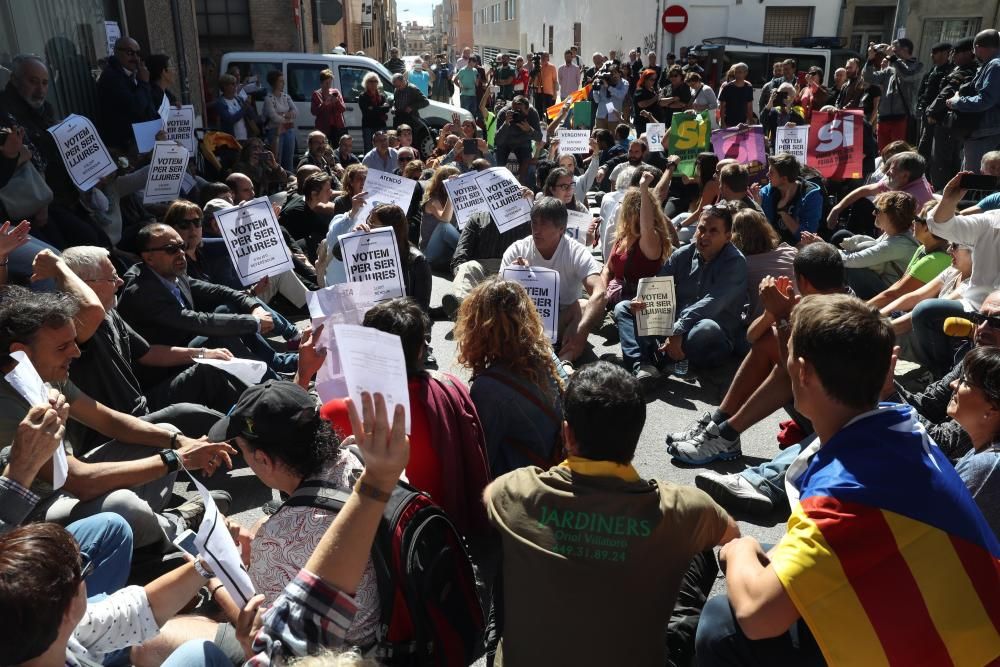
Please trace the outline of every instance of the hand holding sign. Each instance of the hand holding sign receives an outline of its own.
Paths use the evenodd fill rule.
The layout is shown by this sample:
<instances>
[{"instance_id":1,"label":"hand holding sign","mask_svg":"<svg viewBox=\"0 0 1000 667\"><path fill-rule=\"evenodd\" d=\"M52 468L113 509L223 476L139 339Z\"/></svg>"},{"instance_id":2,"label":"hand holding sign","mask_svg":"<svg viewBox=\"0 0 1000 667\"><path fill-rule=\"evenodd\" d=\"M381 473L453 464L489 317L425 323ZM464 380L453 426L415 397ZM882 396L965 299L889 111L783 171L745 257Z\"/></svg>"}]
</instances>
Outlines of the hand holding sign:
<instances>
[{"instance_id":1,"label":"hand holding sign","mask_svg":"<svg viewBox=\"0 0 1000 667\"><path fill-rule=\"evenodd\" d=\"M149 168L143 198L143 203L169 202L179 198L189 158L188 150L173 142L156 142Z\"/></svg>"},{"instance_id":2,"label":"hand holding sign","mask_svg":"<svg viewBox=\"0 0 1000 667\"><path fill-rule=\"evenodd\" d=\"M590 134L588 130L573 130L561 129L556 132L560 142L561 152L577 154L585 154L589 153L589 142Z\"/></svg>"},{"instance_id":3,"label":"hand holding sign","mask_svg":"<svg viewBox=\"0 0 1000 667\"><path fill-rule=\"evenodd\" d=\"M46 130L53 136L67 171L78 189L85 192L93 188L103 176L113 173L117 169L108 151L90 120L75 114L69 116L62 122Z\"/></svg>"}]
</instances>

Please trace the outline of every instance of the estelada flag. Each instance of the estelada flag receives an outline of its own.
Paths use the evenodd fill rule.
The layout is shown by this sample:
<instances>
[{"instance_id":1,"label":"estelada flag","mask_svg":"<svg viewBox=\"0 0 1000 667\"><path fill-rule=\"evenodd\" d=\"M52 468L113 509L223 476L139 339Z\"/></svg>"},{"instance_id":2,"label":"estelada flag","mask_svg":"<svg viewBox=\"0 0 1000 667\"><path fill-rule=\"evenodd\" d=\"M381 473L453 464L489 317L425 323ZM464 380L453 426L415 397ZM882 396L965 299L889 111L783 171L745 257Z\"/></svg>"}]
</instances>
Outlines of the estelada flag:
<instances>
[{"instance_id":1,"label":"estelada flag","mask_svg":"<svg viewBox=\"0 0 1000 667\"><path fill-rule=\"evenodd\" d=\"M862 179L864 122L862 110L836 111L830 112L814 111L811 116L807 157L807 164L817 169L824 178L836 180Z\"/></svg>"},{"instance_id":2,"label":"estelada flag","mask_svg":"<svg viewBox=\"0 0 1000 667\"><path fill-rule=\"evenodd\" d=\"M856 418L818 449L802 470L802 458L789 469L789 483L799 491L784 537L771 553L771 566L815 638L829 665L988 665L1000 658L1000 544L953 465L930 439L909 405L886 405Z\"/></svg>"},{"instance_id":3,"label":"estelada flag","mask_svg":"<svg viewBox=\"0 0 1000 667\"><path fill-rule=\"evenodd\" d=\"M589 98L592 87L590 84L572 93L566 98L562 100L558 103L547 108L546 113L547 117L551 119L556 117L562 110L566 104L574 104Z\"/></svg>"}]
</instances>

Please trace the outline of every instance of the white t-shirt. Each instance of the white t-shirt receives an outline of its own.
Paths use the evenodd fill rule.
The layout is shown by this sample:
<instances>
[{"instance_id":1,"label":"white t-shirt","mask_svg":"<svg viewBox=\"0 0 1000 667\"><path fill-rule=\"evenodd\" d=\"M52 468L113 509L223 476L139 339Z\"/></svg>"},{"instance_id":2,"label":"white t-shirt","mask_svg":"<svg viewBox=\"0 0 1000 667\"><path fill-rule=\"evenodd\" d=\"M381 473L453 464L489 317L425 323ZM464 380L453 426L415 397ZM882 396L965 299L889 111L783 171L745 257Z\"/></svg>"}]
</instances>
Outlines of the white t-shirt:
<instances>
[{"instance_id":1,"label":"white t-shirt","mask_svg":"<svg viewBox=\"0 0 1000 667\"><path fill-rule=\"evenodd\" d=\"M602 269L600 263L596 261L587 248L578 242L564 236L550 259L546 260L537 250L532 237L528 236L513 243L502 256L501 270L513 264L516 259L523 258L532 266L547 268L557 271L560 275L560 307L564 308L578 299L584 281L588 276L601 273Z\"/></svg>"},{"instance_id":2,"label":"white t-shirt","mask_svg":"<svg viewBox=\"0 0 1000 667\"><path fill-rule=\"evenodd\" d=\"M244 141L248 138L245 120L241 118L233 124L233 136L239 141ZM240 99L236 98L230 99L222 98L229 112L233 114L237 113L242 106Z\"/></svg>"}]
</instances>

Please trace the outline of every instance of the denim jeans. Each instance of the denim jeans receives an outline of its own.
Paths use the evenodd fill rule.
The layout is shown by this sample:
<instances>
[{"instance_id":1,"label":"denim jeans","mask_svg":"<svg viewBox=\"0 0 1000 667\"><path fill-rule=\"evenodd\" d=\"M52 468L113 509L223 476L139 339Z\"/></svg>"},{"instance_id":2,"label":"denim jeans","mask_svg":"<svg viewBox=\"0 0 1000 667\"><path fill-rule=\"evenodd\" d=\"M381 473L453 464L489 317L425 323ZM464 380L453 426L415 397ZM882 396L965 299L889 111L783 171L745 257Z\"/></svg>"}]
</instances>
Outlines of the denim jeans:
<instances>
[{"instance_id":1,"label":"denim jeans","mask_svg":"<svg viewBox=\"0 0 1000 667\"><path fill-rule=\"evenodd\" d=\"M771 460L756 466L745 469L740 474L757 490L764 494L775 504L787 499L784 482L787 470L803 449L803 444L799 443L791 446L781 451ZM812 442L812 436L803 443L807 446Z\"/></svg>"},{"instance_id":2,"label":"denim jeans","mask_svg":"<svg viewBox=\"0 0 1000 667\"><path fill-rule=\"evenodd\" d=\"M721 364L734 352L734 343L716 322L707 319L697 322L682 338L682 348L691 365L701 368L711 368ZM657 363L657 347L663 339L650 336L638 337L636 319L630 308L631 301L621 301L614 309L613 314L618 327L623 359L627 367L635 369L641 364Z\"/></svg>"},{"instance_id":3,"label":"denim jeans","mask_svg":"<svg viewBox=\"0 0 1000 667\"><path fill-rule=\"evenodd\" d=\"M209 640L189 640L178 648L162 663L161 667L232 667L233 663L219 647Z\"/></svg>"},{"instance_id":4,"label":"denim jeans","mask_svg":"<svg viewBox=\"0 0 1000 667\"><path fill-rule=\"evenodd\" d=\"M848 268L846 271L848 284L859 298L863 300L870 299L884 291L888 286L876 272L867 268Z\"/></svg>"},{"instance_id":5,"label":"denim jeans","mask_svg":"<svg viewBox=\"0 0 1000 667\"><path fill-rule=\"evenodd\" d=\"M623 300L616 305L612 311L613 317L618 329L623 359L626 367L636 371L641 364L657 363L657 339L653 337L638 337L636 319L631 310L631 301Z\"/></svg>"},{"instance_id":6,"label":"denim jeans","mask_svg":"<svg viewBox=\"0 0 1000 667\"><path fill-rule=\"evenodd\" d=\"M478 99L475 95L468 96L464 95L460 95L460 103L461 107L473 115L474 118L479 119L480 117L480 113Z\"/></svg>"},{"instance_id":7,"label":"denim jeans","mask_svg":"<svg viewBox=\"0 0 1000 667\"><path fill-rule=\"evenodd\" d=\"M132 538L132 531L126 520L118 514L104 512L81 519L70 524L66 528L79 545L81 554L85 561L93 564L93 569L86 579L88 597L108 595L120 589L125 585L130 570L133 543Z\"/></svg>"},{"instance_id":8,"label":"denim jeans","mask_svg":"<svg viewBox=\"0 0 1000 667\"><path fill-rule=\"evenodd\" d=\"M698 667L725 667L768 665L794 665L798 667L822 666L826 664L821 652L806 623L799 618L787 632L777 637L760 640L749 640L741 629L726 595L718 595L708 600L701 614L695 640Z\"/></svg>"},{"instance_id":9,"label":"denim jeans","mask_svg":"<svg viewBox=\"0 0 1000 667\"><path fill-rule=\"evenodd\" d=\"M279 136L278 145L279 152L278 159L279 163L283 169L290 173L295 173L296 130L292 129L283 133Z\"/></svg>"},{"instance_id":10,"label":"denim jeans","mask_svg":"<svg viewBox=\"0 0 1000 667\"><path fill-rule=\"evenodd\" d=\"M424 253L427 260L433 268L448 267L454 254L460 235L456 226L450 223L441 222L435 227L428 242Z\"/></svg>"},{"instance_id":11,"label":"denim jeans","mask_svg":"<svg viewBox=\"0 0 1000 667\"><path fill-rule=\"evenodd\" d=\"M920 303L913 309L911 317L912 327L911 344L917 361L932 372L935 377L943 377L954 365L956 354L956 343L942 331L944 320L949 317L962 317L965 311L961 301L947 299L929 299Z\"/></svg>"},{"instance_id":12,"label":"denim jeans","mask_svg":"<svg viewBox=\"0 0 1000 667\"><path fill-rule=\"evenodd\" d=\"M274 350L266 339L258 333L241 336L217 336L213 337L197 336L189 342L189 347L200 347L223 348L229 349L235 357L256 359L267 363L269 371L263 379L277 379L275 372L291 373L296 371L298 366L298 353L279 353ZM214 309L218 313L232 313L232 309L224 305Z\"/></svg>"}]
</instances>

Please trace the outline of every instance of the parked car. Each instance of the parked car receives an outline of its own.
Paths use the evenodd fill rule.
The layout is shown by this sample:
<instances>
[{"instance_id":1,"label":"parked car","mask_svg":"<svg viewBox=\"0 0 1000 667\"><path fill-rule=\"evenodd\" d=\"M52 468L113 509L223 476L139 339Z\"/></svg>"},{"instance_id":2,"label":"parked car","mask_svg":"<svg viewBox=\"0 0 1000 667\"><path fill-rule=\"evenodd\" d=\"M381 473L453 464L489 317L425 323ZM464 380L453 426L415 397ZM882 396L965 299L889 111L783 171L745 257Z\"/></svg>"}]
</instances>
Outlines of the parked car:
<instances>
[{"instance_id":1,"label":"parked car","mask_svg":"<svg viewBox=\"0 0 1000 667\"><path fill-rule=\"evenodd\" d=\"M361 151L363 146L360 109L357 101L362 90L362 80L370 72L376 72L390 101L393 97L390 72L380 63L368 57L333 54L312 54L289 52L231 52L223 55L220 71L224 72L234 65L240 66L241 82L254 77L260 88L252 94L259 111L267 90L267 72L278 69L284 75L286 91L295 103L298 112L297 123L300 151L306 146L308 133L314 129L314 118L310 109L312 92L319 88L319 75L322 70L329 69L334 73L334 86L343 92L346 105L345 122L352 138L355 151ZM472 118L471 114L457 106L431 101L429 106L420 111L421 118L432 132L421 133L415 128L414 142L424 155L432 153L438 132L457 113L463 120ZM388 125L392 126L391 112Z\"/></svg>"}]
</instances>

